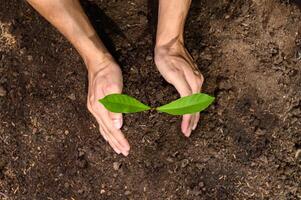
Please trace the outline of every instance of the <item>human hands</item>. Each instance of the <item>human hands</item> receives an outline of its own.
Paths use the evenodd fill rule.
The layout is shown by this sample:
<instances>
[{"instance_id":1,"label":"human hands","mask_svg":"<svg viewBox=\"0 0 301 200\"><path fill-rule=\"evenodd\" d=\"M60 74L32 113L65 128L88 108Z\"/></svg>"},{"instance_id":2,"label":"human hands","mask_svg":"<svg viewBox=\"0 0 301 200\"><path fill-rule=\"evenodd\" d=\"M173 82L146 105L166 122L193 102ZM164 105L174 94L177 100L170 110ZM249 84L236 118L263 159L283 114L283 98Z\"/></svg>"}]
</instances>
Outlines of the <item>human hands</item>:
<instances>
[{"instance_id":1,"label":"human hands","mask_svg":"<svg viewBox=\"0 0 301 200\"><path fill-rule=\"evenodd\" d=\"M188 96L192 94L201 92L201 88L204 81L204 79L193 60L189 53L183 45L183 44L178 42L178 43L161 46L157 46L155 49L155 62L158 69L161 74L166 80L170 84L174 85L181 97ZM181 127L182 131L186 137L189 137L192 131L196 129L200 117L200 113L196 113L183 116Z\"/></svg>"},{"instance_id":2,"label":"human hands","mask_svg":"<svg viewBox=\"0 0 301 200\"><path fill-rule=\"evenodd\" d=\"M122 74L120 68L113 58L109 57L110 58L106 58L100 62L90 62L86 63L88 68L89 89L88 90L87 105L88 109L96 119L99 125L99 130L104 138L110 145L114 150L118 154L122 153L125 157L128 155L130 148L129 144L120 129L123 123L122 114L109 112L103 105L98 102L98 100L110 94L115 93L121 93L123 86Z\"/></svg>"}]
</instances>

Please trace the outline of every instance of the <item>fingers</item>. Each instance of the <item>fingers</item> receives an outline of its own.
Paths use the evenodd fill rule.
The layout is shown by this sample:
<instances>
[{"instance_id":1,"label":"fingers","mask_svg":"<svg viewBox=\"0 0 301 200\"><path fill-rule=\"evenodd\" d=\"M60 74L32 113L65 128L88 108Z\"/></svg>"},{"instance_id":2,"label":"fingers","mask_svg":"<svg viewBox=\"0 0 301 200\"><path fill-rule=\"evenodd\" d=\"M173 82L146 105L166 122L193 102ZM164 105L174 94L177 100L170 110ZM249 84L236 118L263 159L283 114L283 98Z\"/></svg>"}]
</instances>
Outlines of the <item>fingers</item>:
<instances>
[{"instance_id":1,"label":"fingers","mask_svg":"<svg viewBox=\"0 0 301 200\"><path fill-rule=\"evenodd\" d=\"M186 137L189 137L191 135L191 131L192 131L190 127L191 127L190 125L192 117L192 115L183 115L183 117L181 125L181 129L183 133Z\"/></svg>"},{"instance_id":2,"label":"fingers","mask_svg":"<svg viewBox=\"0 0 301 200\"><path fill-rule=\"evenodd\" d=\"M108 137L101 126L99 124L99 130L101 134L106 141L108 141Z\"/></svg>"},{"instance_id":3,"label":"fingers","mask_svg":"<svg viewBox=\"0 0 301 200\"><path fill-rule=\"evenodd\" d=\"M192 130L195 130L198 124L200 117L200 113L196 113L195 116L195 118L193 123Z\"/></svg>"},{"instance_id":4,"label":"fingers","mask_svg":"<svg viewBox=\"0 0 301 200\"><path fill-rule=\"evenodd\" d=\"M204 80L202 74L201 74L197 71L190 70L185 72L186 79L191 88L193 94L201 92L202 85ZM194 113L190 122L189 127L188 129L193 130L195 130L199 121L200 117L200 113Z\"/></svg>"},{"instance_id":5,"label":"fingers","mask_svg":"<svg viewBox=\"0 0 301 200\"><path fill-rule=\"evenodd\" d=\"M203 77L200 73L196 74L193 70L189 70L188 72L184 72L184 74L176 75L175 76L175 77L171 82L175 87L179 93L180 93L181 97L190 95L192 94L201 92L201 88L203 83ZM188 115L184 115L182 121L181 125L181 129L183 133L186 137L190 137L192 130L195 130L199 121L200 117L200 113L195 113L197 114Z\"/></svg>"},{"instance_id":6,"label":"fingers","mask_svg":"<svg viewBox=\"0 0 301 200\"><path fill-rule=\"evenodd\" d=\"M109 142L112 147L117 153L120 152L125 156L127 156L129 152L130 148L130 146L128 142L120 130L119 130L122 126L123 122L122 115L121 113L113 113L106 110L103 106L99 104L94 110L94 114L96 115L99 120L99 123L102 127L104 131L105 132ZM106 95L117 93L121 93L122 89L122 85L120 84L108 84L103 86L103 89L104 95L102 95L98 91L98 93L94 95L98 97L95 99L97 99L101 98Z\"/></svg>"},{"instance_id":7,"label":"fingers","mask_svg":"<svg viewBox=\"0 0 301 200\"><path fill-rule=\"evenodd\" d=\"M171 83L175 87L182 97L190 95L196 93L200 93L203 81L203 77L196 64L191 56L188 51L184 48L185 52L172 49L173 50L167 49L159 53L159 49L156 49L155 54L156 54L155 58L155 62L160 72L166 80L167 82ZM181 129L185 136L189 137L192 130L196 129L198 122L200 118L200 113L196 113L191 115L184 115L182 120Z\"/></svg>"},{"instance_id":8,"label":"fingers","mask_svg":"<svg viewBox=\"0 0 301 200\"><path fill-rule=\"evenodd\" d=\"M111 140L118 148L122 153L125 156L127 156L129 152L130 148L130 146L128 142L121 131L120 130L113 127L112 129L113 124L111 124L111 121L109 117L105 117L104 119L103 117L104 127L105 131L111 133L107 135Z\"/></svg>"},{"instance_id":9,"label":"fingers","mask_svg":"<svg viewBox=\"0 0 301 200\"><path fill-rule=\"evenodd\" d=\"M106 137L106 134L102 126L103 125L99 125L99 130L101 134L102 134L105 139L110 145L117 154L120 154L121 152L118 148L114 143L112 143L110 139L109 140L107 135Z\"/></svg>"},{"instance_id":10,"label":"fingers","mask_svg":"<svg viewBox=\"0 0 301 200\"><path fill-rule=\"evenodd\" d=\"M184 73L179 72L175 73L174 72L173 78L170 79L170 83L174 85L178 92L180 93L181 97L188 96L192 94L201 92L201 88L203 83L203 76L199 73L197 73L190 68L190 70L184 71ZM181 129L183 133L186 137L190 137L192 130L195 130L197 126L198 122L200 118L200 113L194 113L196 114L188 115L184 115L182 121L181 125Z\"/></svg>"},{"instance_id":11,"label":"fingers","mask_svg":"<svg viewBox=\"0 0 301 200\"><path fill-rule=\"evenodd\" d=\"M201 77L194 75L195 76L194 79L195 79L194 81L190 81L191 89L192 87L192 92L193 94L201 92L201 89L203 81ZM198 112L193 115L193 119L191 120L190 127L193 130L195 130L199 121L200 117L200 113ZM193 78L192 78L188 80L193 80Z\"/></svg>"},{"instance_id":12,"label":"fingers","mask_svg":"<svg viewBox=\"0 0 301 200\"><path fill-rule=\"evenodd\" d=\"M112 120L110 117L109 112L101 105L99 105L96 109L94 113L94 114L98 120L98 122L103 129L106 134L108 141L113 148L115 147L125 156L127 156L129 154L130 146L128 142L121 131L119 129L115 128Z\"/></svg>"},{"instance_id":13,"label":"fingers","mask_svg":"<svg viewBox=\"0 0 301 200\"><path fill-rule=\"evenodd\" d=\"M99 125L100 132L105 139L110 145L114 150L118 154L122 153L126 157L129 153L130 147L128 142L125 138L121 131L119 129L115 128L111 117L108 112L101 104L97 104L93 106L88 103L88 108L97 121Z\"/></svg>"},{"instance_id":14,"label":"fingers","mask_svg":"<svg viewBox=\"0 0 301 200\"><path fill-rule=\"evenodd\" d=\"M197 93L201 92L202 85L203 83L203 78L201 74L200 76L196 76L195 79L196 79L194 83L191 84L192 89L193 93ZM194 119L191 124L192 130L195 130L199 121L200 117L200 113L198 112L199 113L195 113L194 118Z\"/></svg>"},{"instance_id":15,"label":"fingers","mask_svg":"<svg viewBox=\"0 0 301 200\"><path fill-rule=\"evenodd\" d=\"M186 80L184 74L178 73L179 74L175 74L173 79L170 81L174 86L179 93L181 97L188 96L192 94L192 91L190 86ZM186 137L189 137L191 133L192 130L191 121L193 119L193 115L184 115L182 121L181 125L181 129L183 133Z\"/></svg>"},{"instance_id":16,"label":"fingers","mask_svg":"<svg viewBox=\"0 0 301 200\"><path fill-rule=\"evenodd\" d=\"M106 123L110 122L110 119L104 120L104 118L103 118L99 121L98 122L104 131L106 136L107 136L109 144L113 147L113 149L117 148L118 150L119 151L115 151L119 154L120 152L125 156L127 156L129 152L130 148L129 144L120 130L114 128L112 124L109 125Z\"/></svg>"}]
</instances>

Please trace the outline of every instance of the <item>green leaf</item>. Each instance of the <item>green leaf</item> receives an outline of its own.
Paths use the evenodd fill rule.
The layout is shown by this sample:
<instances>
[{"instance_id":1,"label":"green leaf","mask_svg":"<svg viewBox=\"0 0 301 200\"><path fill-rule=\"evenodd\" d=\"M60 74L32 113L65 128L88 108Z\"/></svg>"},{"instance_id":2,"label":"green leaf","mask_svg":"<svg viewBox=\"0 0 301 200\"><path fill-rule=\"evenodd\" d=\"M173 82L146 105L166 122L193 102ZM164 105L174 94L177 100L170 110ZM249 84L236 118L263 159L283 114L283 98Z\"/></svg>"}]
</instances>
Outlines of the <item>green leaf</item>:
<instances>
[{"instance_id":1,"label":"green leaf","mask_svg":"<svg viewBox=\"0 0 301 200\"><path fill-rule=\"evenodd\" d=\"M110 111L116 113L133 113L138 112L145 111L150 109L150 107L142 103L134 98L124 94L110 94L101 99L99 99L99 102L104 105L105 108Z\"/></svg>"},{"instance_id":2,"label":"green leaf","mask_svg":"<svg viewBox=\"0 0 301 200\"><path fill-rule=\"evenodd\" d=\"M157 108L155 109L161 112L164 112L173 115L179 115L190 114L203 111L204 110L210 105L212 104L215 98L206 94L202 93L198 93L190 96L187 96L176 100L170 103Z\"/></svg>"}]
</instances>

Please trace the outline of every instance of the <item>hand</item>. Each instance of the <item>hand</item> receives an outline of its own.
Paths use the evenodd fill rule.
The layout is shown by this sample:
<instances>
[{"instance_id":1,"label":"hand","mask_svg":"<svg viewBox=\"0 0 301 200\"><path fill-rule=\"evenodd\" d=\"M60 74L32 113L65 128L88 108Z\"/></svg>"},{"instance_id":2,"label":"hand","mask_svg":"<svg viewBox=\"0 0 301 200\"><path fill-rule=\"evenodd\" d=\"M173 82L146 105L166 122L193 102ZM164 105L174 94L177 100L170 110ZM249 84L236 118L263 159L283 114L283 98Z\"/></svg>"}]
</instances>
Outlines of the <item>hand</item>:
<instances>
[{"instance_id":1,"label":"hand","mask_svg":"<svg viewBox=\"0 0 301 200\"><path fill-rule=\"evenodd\" d=\"M105 109L106 108L97 101L107 95L114 93L121 93L123 85L122 74L120 68L112 58L106 58L103 62L103 59L100 63L96 62L88 62L88 73L89 85L87 102L87 106L89 110L98 122L99 126L99 130L104 138L118 154L122 153L125 157L128 155L130 148L129 144L120 129L123 123L122 114L118 113L112 113Z\"/></svg>"},{"instance_id":2,"label":"hand","mask_svg":"<svg viewBox=\"0 0 301 200\"><path fill-rule=\"evenodd\" d=\"M167 82L171 84L176 88L179 93L181 97L188 96L194 93L200 93L201 89L204 79L202 75L199 71L197 67L192 58L184 46L180 43L175 43L177 44L167 45L155 48L155 62L158 69ZM189 137L192 131L196 129L200 117L200 113L189 115L184 115L181 126L182 131L185 136Z\"/></svg>"}]
</instances>

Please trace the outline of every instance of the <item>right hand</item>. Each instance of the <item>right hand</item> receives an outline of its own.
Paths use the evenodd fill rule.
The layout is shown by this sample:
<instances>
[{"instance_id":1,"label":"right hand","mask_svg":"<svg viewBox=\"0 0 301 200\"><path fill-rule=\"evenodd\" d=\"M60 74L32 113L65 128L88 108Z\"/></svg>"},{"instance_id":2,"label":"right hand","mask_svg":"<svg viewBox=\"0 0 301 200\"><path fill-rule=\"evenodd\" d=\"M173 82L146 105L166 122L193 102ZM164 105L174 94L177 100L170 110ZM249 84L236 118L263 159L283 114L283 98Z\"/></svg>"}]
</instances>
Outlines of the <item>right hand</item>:
<instances>
[{"instance_id":1,"label":"right hand","mask_svg":"<svg viewBox=\"0 0 301 200\"><path fill-rule=\"evenodd\" d=\"M201 92L202 85L204 81L204 79L193 59L184 46L181 42L174 42L171 46L167 45L155 48L155 62L158 69L167 82L175 86L181 97L188 96L197 93ZM181 126L182 131L185 136L188 137L190 136L192 131L196 129L198 123L200 118L200 112L193 114L189 114L183 115Z\"/></svg>"},{"instance_id":2,"label":"right hand","mask_svg":"<svg viewBox=\"0 0 301 200\"><path fill-rule=\"evenodd\" d=\"M88 109L96 119L99 125L99 130L104 138L110 145L114 150L118 154L122 153L125 157L129 154L130 146L120 129L123 123L122 114L109 112L103 105L98 102L98 100L110 94L115 93L121 93L122 91L123 83L121 70L117 63L111 58L107 58L103 61L99 62L89 62L88 67L88 73L89 85L87 101L87 105Z\"/></svg>"}]
</instances>

